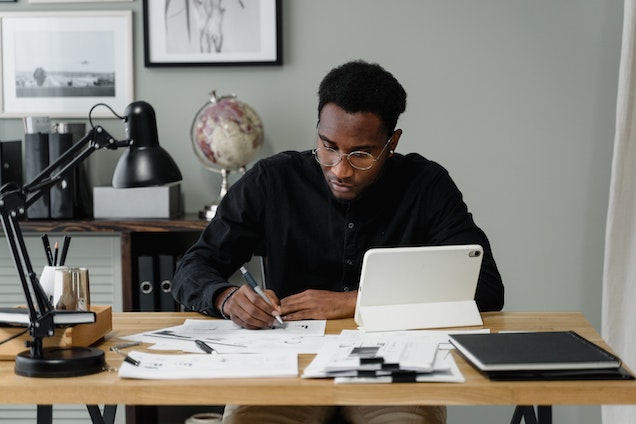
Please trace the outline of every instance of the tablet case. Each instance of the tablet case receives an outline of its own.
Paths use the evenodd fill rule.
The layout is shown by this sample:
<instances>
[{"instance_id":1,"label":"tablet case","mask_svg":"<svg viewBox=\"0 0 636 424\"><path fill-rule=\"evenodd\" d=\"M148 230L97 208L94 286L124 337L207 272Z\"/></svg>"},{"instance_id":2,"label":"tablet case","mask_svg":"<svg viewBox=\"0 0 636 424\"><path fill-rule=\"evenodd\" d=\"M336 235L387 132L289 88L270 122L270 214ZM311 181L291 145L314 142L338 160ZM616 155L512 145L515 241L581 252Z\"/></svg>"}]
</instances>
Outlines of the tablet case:
<instances>
[{"instance_id":1,"label":"tablet case","mask_svg":"<svg viewBox=\"0 0 636 424\"><path fill-rule=\"evenodd\" d=\"M483 249L478 245L452 245L450 246L435 246L374 248L367 251L364 256L355 313L355 320L359 327L367 331L385 331L483 325L474 297L482 261Z\"/></svg>"}]
</instances>

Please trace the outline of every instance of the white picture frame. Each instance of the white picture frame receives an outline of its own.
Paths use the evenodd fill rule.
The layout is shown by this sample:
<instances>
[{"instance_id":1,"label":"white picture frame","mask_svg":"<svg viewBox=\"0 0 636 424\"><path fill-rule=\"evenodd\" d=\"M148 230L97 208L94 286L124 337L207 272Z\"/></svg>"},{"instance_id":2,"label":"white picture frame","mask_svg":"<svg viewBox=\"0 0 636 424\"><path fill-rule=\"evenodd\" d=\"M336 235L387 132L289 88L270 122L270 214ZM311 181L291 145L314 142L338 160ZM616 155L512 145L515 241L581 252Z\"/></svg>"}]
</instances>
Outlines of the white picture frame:
<instances>
[{"instance_id":1,"label":"white picture frame","mask_svg":"<svg viewBox=\"0 0 636 424\"><path fill-rule=\"evenodd\" d=\"M117 11L17 12L0 13L0 118L10 118L37 115L60 117L86 118L91 107L98 103L104 103L121 113L133 98L132 10ZM97 108L93 117L112 117L105 108Z\"/></svg>"}]
</instances>

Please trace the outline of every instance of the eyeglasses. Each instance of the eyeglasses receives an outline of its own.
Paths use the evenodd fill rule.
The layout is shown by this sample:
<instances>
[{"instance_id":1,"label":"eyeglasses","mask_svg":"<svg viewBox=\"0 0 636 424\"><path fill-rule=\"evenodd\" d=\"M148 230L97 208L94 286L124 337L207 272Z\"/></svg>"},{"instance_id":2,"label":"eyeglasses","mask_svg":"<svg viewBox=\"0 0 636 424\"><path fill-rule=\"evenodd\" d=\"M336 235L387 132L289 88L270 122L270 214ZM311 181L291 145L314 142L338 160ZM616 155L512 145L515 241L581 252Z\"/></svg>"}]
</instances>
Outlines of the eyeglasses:
<instances>
[{"instance_id":1,"label":"eyeglasses","mask_svg":"<svg viewBox=\"0 0 636 424\"><path fill-rule=\"evenodd\" d=\"M343 157L346 157L350 165L354 168L360 170L367 170L373 167L375 163L382 155L392 139L393 135L391 135L379 155L376 157L367 152L361 151L354 151L347 154L342 154L332 148L326 147L318 147L312 151L317 162L323 166L332 167L337 165L342 161Z\"/></svg>"}]
</instances>

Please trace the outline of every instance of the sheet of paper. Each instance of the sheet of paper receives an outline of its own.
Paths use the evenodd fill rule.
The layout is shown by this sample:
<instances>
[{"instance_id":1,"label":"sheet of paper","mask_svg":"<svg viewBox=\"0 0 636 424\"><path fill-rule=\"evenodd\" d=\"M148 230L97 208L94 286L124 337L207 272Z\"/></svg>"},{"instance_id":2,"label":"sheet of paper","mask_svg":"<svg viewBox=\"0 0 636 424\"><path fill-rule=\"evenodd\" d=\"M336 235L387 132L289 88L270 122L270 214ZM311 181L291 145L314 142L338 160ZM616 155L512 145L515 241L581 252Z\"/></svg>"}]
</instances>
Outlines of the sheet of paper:
<instances>
[{"instance_id":1,"label":"sheet of paper","mask_svg":"<svg viewBox=\"0 0 636 424\"><path fill-rule=\"evenodd\" d=\"M142 379L195 379L218 378L255 378L278 377L294 377L298 375L297 355L293 353L280 353L275 355L263 354L187 354L165 355L135 351L131 351L128 356L140 362L138 366L123 361L118 373L121 378Z\"/></svg>"},{"instance_id":2,"label":"sheet of paper","mask_svg":"<svg viewBox=\"0 0 636 424\"><path fill-rule=\"evenodd\" d=\"M194 340L199 339L204 341L220 353L256 353L278 351L283 351L301 353L316 353L322 345L326 324L326 320L313 320L291 321L272 328L257 330L250 330L242 328L228 320L188 319L181 325L123 337L123 339L156 344L151 349L164 350L182 350L188 352L198 352L194 344Z\"/></svg>"},{"instance_id":3,"label":"sheet of paper","mask_svg":"<svg viewBox=\"0 0 636 424\"><path fill-rule=\"evenodd\" d=\"M338 335L326 335L323 337L306 337L273 342L265 340L258 340L250 342L246 347L227 346L214 341L203 339L206 343L215 349L219 353L268 353L272 354L276 352L290 352L298 354L316 354L328 340L336 338ZM158 350L162 351L171 350L180 350L185 352L200 353L201 351L192 340L177 340L164 343L156 343L148 348L151 350Z\"/></svg>"}]
</instances>

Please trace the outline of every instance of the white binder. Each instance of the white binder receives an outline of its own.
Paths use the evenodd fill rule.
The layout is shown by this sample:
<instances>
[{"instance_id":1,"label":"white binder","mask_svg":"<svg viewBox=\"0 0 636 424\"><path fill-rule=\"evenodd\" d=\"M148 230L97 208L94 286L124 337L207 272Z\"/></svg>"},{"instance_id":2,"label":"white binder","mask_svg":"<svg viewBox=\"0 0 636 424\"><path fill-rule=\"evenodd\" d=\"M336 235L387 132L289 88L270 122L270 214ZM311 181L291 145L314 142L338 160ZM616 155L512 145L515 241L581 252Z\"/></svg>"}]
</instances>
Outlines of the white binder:
<instances>
[{"instance_id":1,"label":"white binder","mask_svg":"<svg viewBox=\"0 0 636 424\"><path fill-rule=\"evenodd\" d=\"M377 248L368 250L364 256L355 313L355 320L359 327L367 331L386 331L483 325L474 297L482 261L483 249L478 245L451 245L443 246Z\"/></svg>"}]
</instances>

